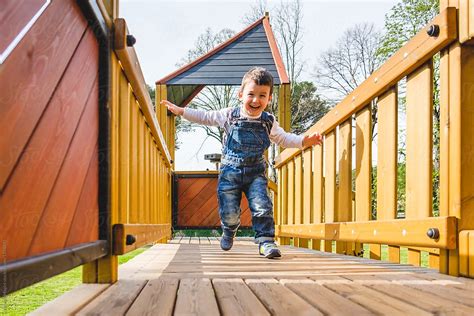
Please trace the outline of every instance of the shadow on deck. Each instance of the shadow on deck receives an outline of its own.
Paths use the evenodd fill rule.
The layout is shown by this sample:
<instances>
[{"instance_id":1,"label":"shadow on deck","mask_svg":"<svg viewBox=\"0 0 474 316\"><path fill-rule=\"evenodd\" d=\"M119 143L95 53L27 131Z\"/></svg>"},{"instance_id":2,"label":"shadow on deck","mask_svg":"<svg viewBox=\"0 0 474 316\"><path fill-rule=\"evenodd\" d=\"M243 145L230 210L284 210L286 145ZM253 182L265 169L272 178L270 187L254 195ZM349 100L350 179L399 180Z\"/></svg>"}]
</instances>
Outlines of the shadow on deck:
<instances>
[{"instance_id":1,"label":"shadow on deck","mask_svg":"<svg viewBox=\"0 0 474 316\"><path fill-rule=\"evenodd\" d=\"M221 315L299 315L382 314L386 315L401 314L419 315L439 314L474 315L474 280L450 277L429 269L297 248L282 246L283 258L275 260L269 260L259 256L256 245L248 240L239 240L229 252L220 251L217 238L191 238L173 239L169 244L158 244L121 266L119 272L119 281L112 285L82 285L36 311L37 314L48 314L52 311L85 315Z\"/></svg>"}]
</instances>

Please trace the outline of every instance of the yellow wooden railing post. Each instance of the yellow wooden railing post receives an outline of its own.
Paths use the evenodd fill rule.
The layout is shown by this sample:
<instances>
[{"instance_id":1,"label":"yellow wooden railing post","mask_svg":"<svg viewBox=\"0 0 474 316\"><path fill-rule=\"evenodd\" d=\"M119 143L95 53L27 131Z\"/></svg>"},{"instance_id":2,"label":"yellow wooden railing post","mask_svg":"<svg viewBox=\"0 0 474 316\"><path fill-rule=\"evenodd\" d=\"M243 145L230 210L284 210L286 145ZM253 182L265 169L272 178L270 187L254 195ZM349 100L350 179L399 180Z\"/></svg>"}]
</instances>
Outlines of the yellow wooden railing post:
<instances>
[{"instance_id":1,"label":"yellow wooden railing post","mask_svg":"<svg viewBox=\"0 0 474 316\"><path fill-rule=\"evenodd\" d=\"M474 48L471 44L474 40L474 23L473 19L474 3L466 1L445 0L440 2L441 10L449 6L458 7L458 20L459 40L454 43L442 52L440 67L441 85L440 97L441 105L440 161L441 167L440 182L440 215L446 215L455 216L458 220L458 249L440 251L440 271L447 274L474 277L474 205L472 197L474 193L474 183L471 178L474 173L474 157L472 153L474 149L474 115L473 106L474 98L472 92L474 88Z\"/></svg>"}]
</instances>

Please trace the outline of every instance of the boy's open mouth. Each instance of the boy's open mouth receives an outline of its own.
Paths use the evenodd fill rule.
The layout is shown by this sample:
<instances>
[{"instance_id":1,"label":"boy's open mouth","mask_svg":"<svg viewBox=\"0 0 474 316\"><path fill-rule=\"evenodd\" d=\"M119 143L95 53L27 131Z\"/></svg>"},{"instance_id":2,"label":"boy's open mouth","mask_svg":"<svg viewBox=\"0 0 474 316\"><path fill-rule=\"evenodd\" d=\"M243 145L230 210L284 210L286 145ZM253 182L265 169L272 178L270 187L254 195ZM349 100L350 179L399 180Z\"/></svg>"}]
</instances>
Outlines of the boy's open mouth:
<instances>
[{"instance_id":1,"label":"boy's open mouth","mask_svg":"<svg viewBox=\"0 0 474 316\"><path fill-rule=\"evenodd\" d=\"M250 107L254 109L257 109L261 107L258 105L254 105L256 106L249 104Z\"/></svg>"}]
</instances>

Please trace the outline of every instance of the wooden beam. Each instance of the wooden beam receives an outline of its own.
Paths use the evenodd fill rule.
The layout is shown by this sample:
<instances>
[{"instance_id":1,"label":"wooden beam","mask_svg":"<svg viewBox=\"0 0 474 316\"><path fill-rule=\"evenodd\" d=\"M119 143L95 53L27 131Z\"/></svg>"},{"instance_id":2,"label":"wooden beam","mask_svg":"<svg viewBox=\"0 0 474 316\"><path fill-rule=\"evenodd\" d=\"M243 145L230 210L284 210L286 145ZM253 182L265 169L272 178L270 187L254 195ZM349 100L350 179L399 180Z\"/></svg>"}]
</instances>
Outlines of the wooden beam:
<instances>
[{"instance_id":1,"label":"wooden beam","mask_svg":"<svg viewBox=\"0 0 474 316\"><path fill-rule=\"evenodd\" d=\"M169 168L171 165L171 157L167 147L165 139L158 123L152 106L152 102L147 90L145 80L134 49L135 48L126 46L126 37L128 33L127 27L124 19L115 19L114 24L114 50L129 81L133 92L137 98L138 102L158 146L160 150L164 155L166 164Z\"/></svg>"},{"instance_id":2,"label":"wooden beam","mask_svg":"<svg viewBox=\"0 0 474 316\"><path fill-rule=\"evenodd\" d=\"M419 32L406 44L400 49L377 70L351 93L304 134L310 134L314 132L325 133L344 121L375 98L394 85L402 78L409 74L430 59L438 52L452 42L457 38L456 13L456 8L448 8L442 12L428 25ZM279 157L275 160L277 168L298 153L301 149L287 149L281 153ZM430 37L427 33L427 29L434 24L438 25L440 29L439 36L435 37Z\"/></svg>"},{"instance_id":3,"label":"wooden beam","mask_svg":"<svg viewBox=\"0 0 474 316\"><path fill-rule=\"evenodd\" d=\"M452 217L434 217L425 219L413 220L395 220L381 221L349 222L329 223L305 225L306 224L294 225L283 225L277 226L278 235L285 237L294 237L341 241L397 245L424 247L432 247L446 249L456 249L456 230L457 218ZM431 239L426 235L429 228L437 228L439 232L439 239Z\"/></svg>"},{"instance_id":4,"label":"wooden beam","mask_svg":"<svg viewBox=\"0 0 474 316\"><path fill-rule=\"evenodd\" d=\"M134 224L116 224L113 228L114 241L113 242L113 251L114 255L121 255L143 246L157 241L169 235L171 230L171 224L150 224L146 225ZM134 238L135 240L133 244L127 245L127 236L133 236L128 239Z\"/></svg>"}]
</instances>

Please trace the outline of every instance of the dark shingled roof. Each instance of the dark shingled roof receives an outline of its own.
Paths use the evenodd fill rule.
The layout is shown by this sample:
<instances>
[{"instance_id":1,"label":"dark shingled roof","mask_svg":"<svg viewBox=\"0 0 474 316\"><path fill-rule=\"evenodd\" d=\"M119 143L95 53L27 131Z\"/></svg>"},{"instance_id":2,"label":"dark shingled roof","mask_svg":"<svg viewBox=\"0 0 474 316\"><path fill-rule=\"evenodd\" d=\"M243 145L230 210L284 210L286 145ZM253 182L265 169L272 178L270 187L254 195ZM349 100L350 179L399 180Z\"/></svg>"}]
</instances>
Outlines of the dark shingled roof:
<instances>
[{"instance_id":1,"label":"dark shingled roof","mask_svg":"<svg viewBox=\"0 0 474 316\"><path fill-rule=\"evenodd\" d=\"M260 66L266 68L274 77L274 82L277 86L282 83L289 83L288 78L269 23L267 15L254 23L230 39L204 55L167 76L162 79L157 81L157 84L167 84L168 99L172 102L181 106L186 106L197 93L206 85L240 85L243 75L251 68L255 66Z\"/></svg>"}]
</instances>

